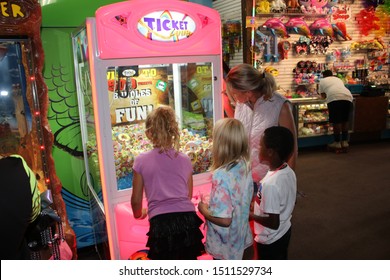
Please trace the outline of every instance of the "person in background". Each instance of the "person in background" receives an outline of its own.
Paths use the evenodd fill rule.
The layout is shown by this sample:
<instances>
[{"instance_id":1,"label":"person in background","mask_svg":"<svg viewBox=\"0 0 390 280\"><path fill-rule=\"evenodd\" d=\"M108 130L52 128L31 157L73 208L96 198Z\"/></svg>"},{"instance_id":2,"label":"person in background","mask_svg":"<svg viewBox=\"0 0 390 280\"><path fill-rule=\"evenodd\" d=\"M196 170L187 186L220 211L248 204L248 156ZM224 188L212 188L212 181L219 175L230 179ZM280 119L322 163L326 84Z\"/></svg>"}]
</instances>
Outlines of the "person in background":
<instances>
[{"instance_id":1,"label":"person in background","mask_svg":"<svg viewBox=\"0 0 390 280\"><path fill-rule=\"evenodd\" d=\"M17 155L4 156L0 155L0 176L1 180L0 193L0 223L2 224L0 250L1 260L21 260L32 259L29 251L25 237L28 226L38 217L41 207L40 193L35 175L21 156Z\"/></svg>"},{"instance_id":2,"label":"person in background","mask_svg":"<svg viewBox=\"0 0 390 280\"><path fill-rule=\"evenodd\" d=\"M252 246L253 242L253 236L249 224L249 214L252 197L253 184L250 169L249 148L247 134L244 127L240 121L232 118L227 118L216 121L213 133L212 162L212 185L209 202L201 201L198 205L199 212L206 218L207 227L205 250L216 259L232 260L251 259L253 252Z\"/></svg>"},{"instance_id":3,"label":"person in background","mask_svg":"<svg viewBox=\"0 0 390 280\"><path fill-rule=\"evenodd\" d=\"M191 201L193 189L193 182L192 177L193 169L189 156L179 151L180 145L180 138L179 129L174 110L167 106L161 106L152 111L147 117L145 124L145 134L153 145L153 149L139 154L135 159L133 169L133 187L131 199L131 205L135 219L144 219L148 214L150 226L148 234L148 240L146 246L150 248L148 258L155 260L175 260L196 259L204 252L203 235L199 228L203 222L195 212L195 206ZM144 190L148 204L148 210L142 208L143 194Z\"/></svg>"},{"instance_id":4,"label":"person in background","mask_svg":"<svg viewBox=\"0 0 390 280\"><path fill-rule=\"evenodd\" d=\"M226 92L236 103L234 117L242 122L248 133L251 153L252 176L255 188L254 193L256 193L258 184L268 171L268 166L259 162L258 155L260 151L260 139L265 129L272 126L283 126L289 129L292 133L295 139L293 152L288 160L290 167L294 169L296 164L297 152L296 128L289 101L280 94L276 92L276 83L274 78L270 73L261 72L249 64L241 64L232 68L225 79L226 83Z\"/></svg>"},{"instance_id":5,"label":"person in background","mask_svg":"<svg viewBox=\"0 0 390 280\"><path fill-rule=\"evenodd\" d=\"M324 99L325 97L329 113L329 121L333 127L333 132L334 142L329 144L328 147L334 149L349 148L348 138L349 140L348 126L349 128L349 116L352 109L353 103L353 97L350 91L345 86L343 82L340 78L333 76L332 70L326 70L322 72L323 76L319 83L319 92Z\"/></svg>"},{"instance_id":6,"label":"person in background","mask_svg":"<svg viewBox=\"0 0 390 280\"><path fill-rule=\"evenodd\" d=\"M294 137L290 130L284 127L278 126L270 127L265 130L260 142L260 146L259 161L269 166L269 170L261 182L255 199L254 210L250 215L255 222L254 227L258 259L264 260L287 259L288 255L288 249L291 233L291 219L296 200L297 185L295 172L290 168L287 162L294 150Z\"/></svg>"}]
</instances>

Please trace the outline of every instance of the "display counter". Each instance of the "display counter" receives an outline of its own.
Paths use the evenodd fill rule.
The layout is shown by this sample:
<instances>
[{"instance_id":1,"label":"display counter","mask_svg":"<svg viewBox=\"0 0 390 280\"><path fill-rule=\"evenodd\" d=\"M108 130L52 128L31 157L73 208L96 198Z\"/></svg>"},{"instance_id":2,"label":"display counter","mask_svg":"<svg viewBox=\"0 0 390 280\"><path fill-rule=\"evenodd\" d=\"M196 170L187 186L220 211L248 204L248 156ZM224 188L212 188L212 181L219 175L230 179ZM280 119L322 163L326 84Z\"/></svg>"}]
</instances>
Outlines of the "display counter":
<instances>
[{"instance_id":1,"label":"display counter","mask_svg":"<svg viewBox=\"0 0 390 280\"><path fill-rule=\"evenodd\" d=\"M390 129L390 127L387 127L387 121L390 114L388 113L389 107L389 96L374 96L370 97L360 96L356 96L355 101L354 133L351 137L351 141L355 141L378 140L384 137L382 135L387 135L386 131Z\"/></svg>"},{"instance_id":2,"label":"display counter","mask_svg":"<svg viewBox=\"0 0 390 280\"><path fill-rule=\"evenodd\" d=\"M368 97L354 94L353 109L350 115L349 128L351 142L380 139L385 138L390 138L390 105L389 96L372 96ZM293 106L293 114L297 129L298 143L298 147L307 147L328 144L332 139L333 130L332 126L329 122L327 105L324 99L316 98L295 98L290 100Z\"/></svg>"},{"instance_id":3,"label":"display counter","mask_svg":"<svg viewBox=\"0 0 390 280\"><path fill-rule=\"evenodd\" d=\"M328 110L325 100L317 98L298 98L294 99L290 99L293 105L293 112L295 121L297 128L297 132L298 138L320 136L331 134L333 130L331 124L329 123Z\"/></svg>"},{"instance_id":4,"label":"display counter","mask_svg":"<svg viewBox=\"0 0 390 280\"><path fill-rule=\"evenodd\" d=\"M290 99L293 106L293 112L294 120L296 125L298 141L298 147L308 147L328 144L332 139L333 129L332 124L329 123L329 117L327 105L324 99L313 97L308 98L298 98ZM350 134L354 129L354 110L352 110L350 114L349 128Z\"/></svg>"}]
</instances>

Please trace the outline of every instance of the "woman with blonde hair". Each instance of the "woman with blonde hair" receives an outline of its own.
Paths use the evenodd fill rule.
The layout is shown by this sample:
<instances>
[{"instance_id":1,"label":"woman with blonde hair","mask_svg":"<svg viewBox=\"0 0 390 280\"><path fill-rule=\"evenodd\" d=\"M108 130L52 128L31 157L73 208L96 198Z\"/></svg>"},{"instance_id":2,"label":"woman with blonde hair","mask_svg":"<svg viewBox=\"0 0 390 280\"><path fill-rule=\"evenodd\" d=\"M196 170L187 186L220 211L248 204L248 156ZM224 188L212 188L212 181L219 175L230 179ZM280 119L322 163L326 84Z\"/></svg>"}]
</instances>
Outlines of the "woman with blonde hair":
<instances>
[{"instance_id":1,"label":"woman with blonde hair","mask_svg":"<svg viewBox=\"0 0 390 280\"><path fill-rule=\"evenodd\" d=\"M242 122L248 133L251 156L252 174L256 193L258 184L268 171L269 167L259 162L260 141L265 129L272 126L283 126L287 128L292 132L294 139L294 151L287 161L290 167L294 170L297 156L297 150L296 128L291 108L291 103L283 96L276 92L277 88L274 76L265 72L261 72L249 64L241 64L232 68L225 79L226 83L226 92L231 98L235 100L235 110L234 117Z\"/></svg>"},{"instance_id":2,"label":"woman with blonde hair","mask_svg":"<svg viewBox=\"0 0 390 280\"><path fill-rule=\"evenodd\" d=\"M207 225L206 244L205 243L206 251L216 259L251 259L253 238L249 224L249 215L253 186L250 168L248 139L246 131L241 122L232 118L225 118L216 122L213 133L212 164L212 185L209 202L201 201L197 207L206 220Z\"/></svg>"},{"instance_id":3,"label":"woman with blonde hair","mask_svg":"<svg viewBox=\"0 0 390 280\"><path fill-rule=\"evenodd\" d=\"M199 228L203 221L197 216L194 205L191 201L193 188L192 175L193 171L190 159L187 155L179 151L180 143L180 133L174 110L167 106L161 106L152 111L148 116L145 123L146 135L153 145L153 149L139 154L135 159L133 167L133 187L131 199L131 205L135 219L149 218L150 227L146 246L150 248L148 258L156 260L195 259L203 253L204 247L202 241L203 235ZM148 204L148 210L142 208L143 194L144 190Z\"/></svg>"}]
</instances>

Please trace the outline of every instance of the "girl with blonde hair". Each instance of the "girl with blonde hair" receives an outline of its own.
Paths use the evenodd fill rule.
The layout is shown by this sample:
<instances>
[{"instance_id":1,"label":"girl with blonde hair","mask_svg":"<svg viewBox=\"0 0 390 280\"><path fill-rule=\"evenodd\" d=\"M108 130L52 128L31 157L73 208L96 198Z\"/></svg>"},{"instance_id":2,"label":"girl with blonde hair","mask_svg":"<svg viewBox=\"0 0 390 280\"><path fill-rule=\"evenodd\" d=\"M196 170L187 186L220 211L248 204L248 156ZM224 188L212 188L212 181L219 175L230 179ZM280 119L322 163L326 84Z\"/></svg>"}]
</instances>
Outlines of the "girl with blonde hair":
<instances>
[{"instance_id":1,"label":"girl with blonde hair","mask_svg":"<svg viewBox=\"0 0 390 280\"><path fill-rule=\"evenodd\" d=\"M212 185L209 202L201 201L197 207L206 220L207 226L206 243L205 245L206 251L216 259L250 259L252 251L253 238L249 224L249 213L253 190L252 178L250 169L249 152L247 133L241 122L232 118L225 118L216 122L213 133L212 164Z\"/></svg>"},{"instance_id":2,"label":"girl with blonde hair","mask_svg":"<svg viewBox=\"0 0 390 280\"><path fill-rule=\"evenodd\" d=\"M146 246L150 248L148 258L156 260L195 259L203 253L204 247L202 241L203 235L199 228L203 221L197 216L194 205L191 201L193 188L192 175L193 171L190 159L187 155L179 151L180 133L174 110L167 106L161 106L152 111L148 116L145 123L146 129L146 135L153 145L153 149L139 154L135 159L133 167L133 187L131 199L131 205L135 219L149 218L150 227ZM148 204L148 210L142 208L143 194L144 190Z\"/></svg>"}]
</instances>

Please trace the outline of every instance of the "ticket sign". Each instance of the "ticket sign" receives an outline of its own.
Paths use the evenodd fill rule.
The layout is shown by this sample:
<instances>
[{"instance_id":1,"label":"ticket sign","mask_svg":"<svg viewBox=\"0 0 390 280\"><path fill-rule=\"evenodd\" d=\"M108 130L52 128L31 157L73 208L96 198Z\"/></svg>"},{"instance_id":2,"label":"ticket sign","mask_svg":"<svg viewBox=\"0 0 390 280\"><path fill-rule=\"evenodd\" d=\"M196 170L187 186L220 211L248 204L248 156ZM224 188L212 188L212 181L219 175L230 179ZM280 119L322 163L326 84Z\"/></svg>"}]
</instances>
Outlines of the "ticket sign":
<instances>
[{"instance_id":1,"label":"ticket sign","mask_svg":"<svg viewBox=\"0 0 390 280\"><path fill-rule=\"evenodd\" d=\"M96 30L98 49L98 55L100 59L112 59L158 57L172 57L207 55L221 55L221 41L214 38L221 38L221 20L218 12L203 5L174 0L131 0L100 7L95 14L95 21L90 24L96 24Z\"/></svg>"},{"instance_id":2,"label":"ticket sign","mask_svg":"<svg viewBox=\"0 0 390 280\"><path fill-rule=\"evenodd\" d=\"M195 21L189 16L183 13L165 10L166 11L159 11L150 13L144 16L138 21L137 30L145 37L149 39L154 41L167 42L177 42L181 40L185 39L189 37L195 32L196 26Z\"/></svg>"}]
</instances>

